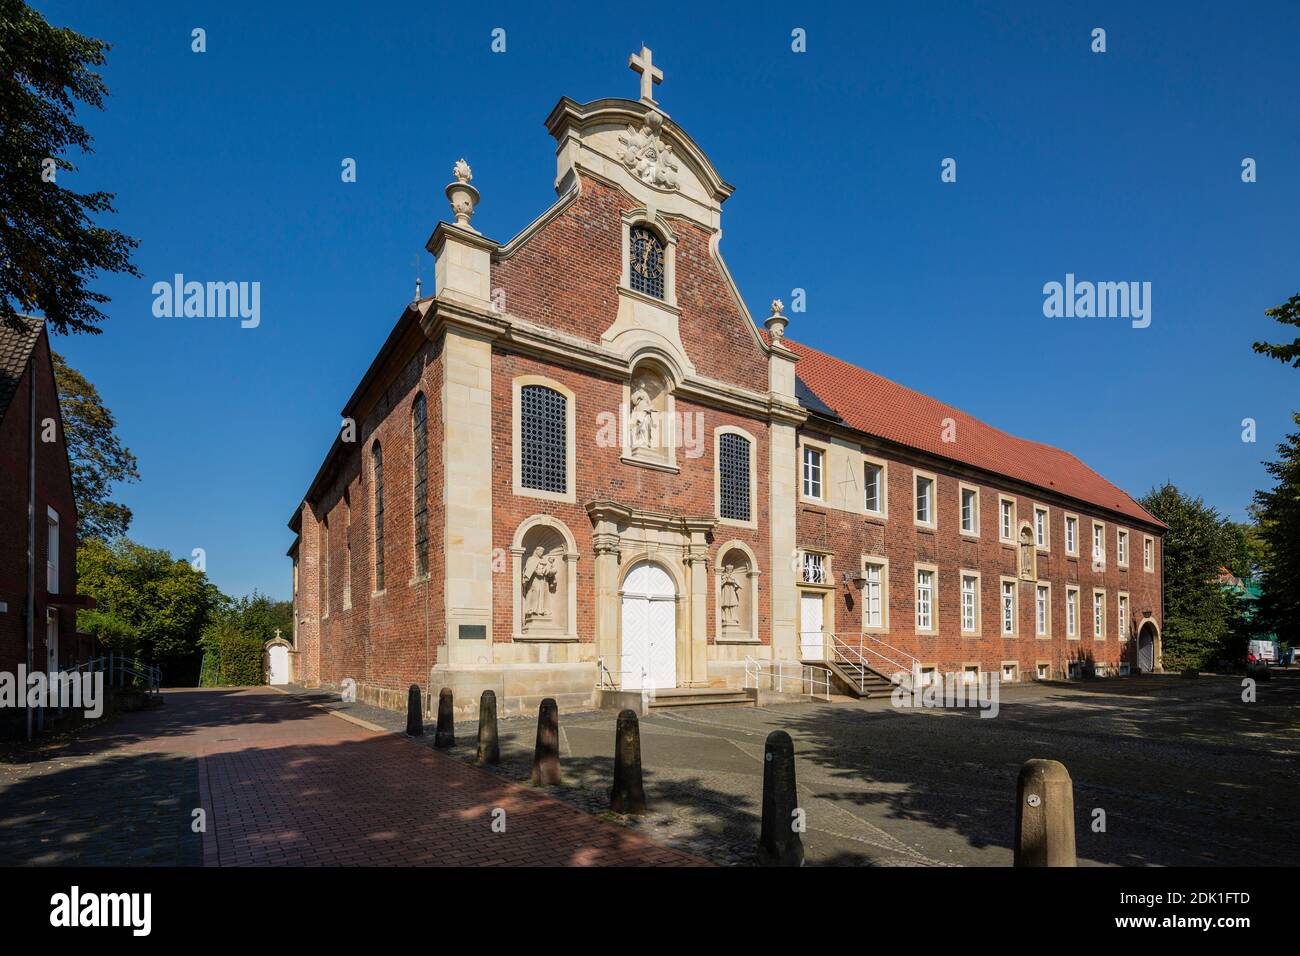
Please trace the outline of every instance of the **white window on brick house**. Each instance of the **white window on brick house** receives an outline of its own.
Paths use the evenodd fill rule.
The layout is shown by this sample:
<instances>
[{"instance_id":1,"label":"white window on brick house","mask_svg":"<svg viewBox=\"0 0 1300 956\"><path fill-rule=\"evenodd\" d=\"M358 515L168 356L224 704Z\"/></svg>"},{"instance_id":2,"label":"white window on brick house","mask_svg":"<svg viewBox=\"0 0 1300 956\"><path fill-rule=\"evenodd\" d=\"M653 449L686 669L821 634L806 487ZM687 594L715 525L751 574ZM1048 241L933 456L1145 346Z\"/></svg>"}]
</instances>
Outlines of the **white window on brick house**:
<instances>
[{"instance_id":1,"label":"white window on brick house","mask_svg":"<svg viewBox=\"0 0 1300 956\"><path fill-rule=\"evenodd\" d=\"M928 631L933 630L934 588L934 572L927 569L918 569L916 573L916 629L920 631Z\"/></svg>"},{"instance_id":2,"label":"white window on brick house","mask_svg":"<svg viewBox=\"0 0 1300 956\"><path fill-rule=\"evenodd\" d=\"M806 445L803 450L803 468L802 477L804 497L818 499L822 499L822 486L823 456L820 450Z\"/></svg>"},{"instance_id":3,"label":"white window on brick house","mask_svg":"<svg viewBox=\"0 0 1300 956\"><path fill-rule=\"evenodd\" d=\"M963 632L973 633L977 630L978 620L978 576L964 573L961 577L961 627Z\"/></svg>"},{"instance_id":4,"label":"white window on brick house","mask_svg":"<svg viewBox=\"0 0 1300 956\"><path fill-rule=\"evenodd\" d=\"M1049 514L1047 509L1042 507L1034 507L1034 530L1036 547L1043 549L1049 549Z\"/></svg>"},{"instance_id":5,"label":"white window on brick house","mask_svg":"<svg viewBox=\"0 0 1300 956\"><path fill-rule=\"evenodd\" d=\"M1117 565L1125 568L1128 564L1128 531L1120 528L1117 532Z\"/></svg>"},{"instance_id":6,"label":"white window on brick house","mask_svg":"<svg viewBox=\"0 0 1300 956\"><path fill-rule=\"evenodd\" d=\"M1067 554L1077 555L1078 551L1078 518L1073 515L1067 515L1065 519L1065 549Z\"/></svg>"},{"instance_id":7,"label":"white window on brick house","mask_svg":"<svg viewBox=\"0 0 1300 956\"><path fill-rule=\"evenodd\" d=\"M1092 552L1092 559L1095 564L1105 564L1105 528L1104 524L1094 522L1092 529L1093 533Z\"/></svg>"},{"instance_id":8,"label":"white window on brick house","mask_svg":"<svg viewBox=\"0 0 1300 956\"><path fill-rule=\"evenodd\" d=\"M47 584L46 589L49 594L58 594L60 589L60 519L58 513L53 509L47 507Z\"/></svg>"},{"instance_id":9,"label":"white window on brick house","mask_svg":"<svg viewBox=\"0 0 1300 956\"><path fill-rule=\"evenodd\" d=\"M919 687L923 688L934 684L937 674L935 666L924 666L920 668Z\"/></svg>"},{"instance_id":10,"label":"white window on brick house","mask_svg":"<svg viewBox=\"0 0 1300 956\"><path fill-rule=\"evenodd\" d=\"M1001 680L1004 682L1016 682L1018 679L1018 665L1012 662L1004 662L1001 667Z\"/></svg>"},{"instance_id":11,"label":"white window on brick house","mask_svg":"<svg viewBox=\"0 0 1300 956\"><path fill-rule=\"evenodd\" d=\"M745 436L731 432L723 432L718 437L719 500L720 518L749 523L752 517L751 487L752 479L752 460L751 443Z\"/></svg>"},{"instance_id":12,"label":"white window on brick house","mask_svg":"<svg viewBox=\"0 0 1300 956\"><path fill-rule=\"evenodd\" d=\"M962 676L963 682L967 685L973 685L978 683L979 675L979 665L966 665L963 669Z\"/></svg>"},{"instance_id":13,"label":"white window on brick house","mask_svg":"<svg viewBox=\"0 0 1300 956\"><path fill-rule=\"evenodd\" d=\"M817 552L805 551L802 554L801 570L803 583L814 584L827 584L826 555Z\"/></svg>"},{"instance_id":14,"label":"white window on brick house","mask_svg":"<svg viewBox=\"0 0 1300 956\"><path fill-rule=\"evenodd\" d=\"M1076 637L1078 633L1077 629L1079 593L1077 588L1068 588L1066 596L1066 629L1067 637L1072 638Z\"/></svg>"},{"instance_id":15,"label":"white window on brick house","mask_svg":"<svg viewBox=\"0 0 1300 956\"><path fill-rule=\"evenodd\" d=\"M884 510L883 483L884 479L884 471L881 465L870 462L864 462L864 507L867 512L874 514L881 514Z\"/></svg>"},{"instance_id":16,"label":"white window on brick house","mask_svg":"<svg viewBox=\"0 0 1300 956\"><path fill-rule=\"evenodd\" d=\"M1014 542L1015 534L1015 504L1014 500L1002 497L999 501L999 533L1001 540Z\"/></svg>"},{"instance_id":17,"label":"white window on brick house","mask_svg":"<svg viewBox=\"0 0 1300 956\"><path fill-rule=\"evenodd\" d=\"M869 629L881 629L884 625L884 565L868 561L864 567L865 582L862 593L864 624Z\"/></svg>"},{"instance_id":18,"label":"white window on brick house","mask_svg":"<svg viewBox=\"0 0 1300 956\"><path fill-rule=\"evenodd\" d=\"M1046 585L1038 584L1036 588L1035 610L1036 616L1035 632L1037 636L1047 636L1049 632L1050 598L1050 590Z\"/></svg>"},{"instance_id":19,"label":"white window on brick house","mask_svg":"<svg viewBox=\"0 0 1300 956\"><path fill-rule=\"evenodd\" d=\"M1036 671L1037 679L1042 680L1048 680L1050 677L1050 664L1040 662L1036 666Z\"/></svg>"},{"instance_id":20,"label":"white window on brick house","mask_svg":"<svg viewBox=\"0 0 1300 956\"><path fill-rule=\"evenodd\" d=\"M979 531L978 491L974 488L962 487L960 491L961 525L961 531L966 534L977 535Z\"/></svg>"},{"instance_id":21,"label":"white window on brick house","mask_svg":"<svg viewBox=\"0 0 1300 956\"><path fill-rule=\"evenodd\" d=\"M934 515L934 490L935 482L932 477L917 475L915 479L915 519L918 524L931 525L935 524Z\"/></svg>"},{"instance_id":22,"label":"white window on brick house","mask_svg":"<svg viewBox=\"0 0 1300 956\"><path fill-rule=\"evenodd\" d=\"M1016 583L1009 581L1002 581L1001 589L1002 634L1011 635L1015 633L1016 602Z\"/></svg>"},{"instance_id":23,"label":"white window on brick house","mask_svg":"<svg viewBox=\"0 0 1300 956\"><path fill-rule=\"evenodd\" d=\"M1105 599L1104 592L1100 591L1095 591L1093 595L1093 621L1094 623L1093 634L1094 639L1104 639L1105 635Z\"/></svg>"},{"instance_id":24,"label":"white window on brick house","mask_svg":"<svg viewBox=\"0 0 1300 956\"><path fill-rule=\"evenodd\" d=\"M1127 594L1121 593L1118 597L1117 611L1118 637L1121 641L1127 640L1128 636L1129 614L1129 598Z\"/></svg>"},{"instance_id":25,"label":"white window on brick house","mask_svg":"<svg viewBox=\"0 0 1300 956\"><path fill-rule=\"evenodd\" d=\"M1144 536L1143 543L1143 565L1144 571L1151 572L1154 570L1153 562L1154 540L1151 536Z\"/></svg>"}]
</instances>

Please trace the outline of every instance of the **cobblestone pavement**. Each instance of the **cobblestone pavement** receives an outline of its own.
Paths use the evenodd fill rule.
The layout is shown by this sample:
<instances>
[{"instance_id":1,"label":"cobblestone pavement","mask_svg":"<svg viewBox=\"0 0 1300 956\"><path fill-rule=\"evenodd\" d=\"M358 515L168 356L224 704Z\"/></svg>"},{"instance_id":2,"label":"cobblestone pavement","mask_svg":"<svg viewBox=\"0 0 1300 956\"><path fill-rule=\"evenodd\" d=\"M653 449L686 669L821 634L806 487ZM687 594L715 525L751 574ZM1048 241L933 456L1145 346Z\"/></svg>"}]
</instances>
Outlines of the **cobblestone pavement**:
<instances>
[{"instance_id":1,"label":"cobblestone pavement","mask_svg":"<svg viewBox=\"0 0 1300 956\"><path fill-rule=\"evenodd\" d=\"M316 865L694 865L704 861L661 846L610 822L598 821L543 793L471 767L389 734L360 727L272 689L167 691L164 708L125 715L68 739L10 751L0 766L0 864L136 865ZM207 834L191 832L194 809L207 810Z\"/></svg>"},{"instance_id":2,"label":"cobblestone pavement","mask_svg":"<svg viewBox=\"0 0 1300 956\"><path fill-rule=\"evenodd\" d=\"M1030 684L1004 689L998 717L980 720L974 712L897 710L885 699L860 702L660 712L642 719L642 750L650 815L637 820L608 814L615 718L612 713L561 714L564 787L551 791L568 803L723 865L751 865L759 826L762 755L767 732L784 728L795 741L800 799L809 824L804 839L809 865L1007 865L1011 864L1016 777L1023 761L1039 756L1063 761L1075 786L1077 846L1081 865L1293 865L1300 851L1300 828L1289 825L1300 783L1300 672L1291 671L1259 685L1257 702L1243 703L1240 677L1152 677L1070 684ZM533 718L503 718L500 723L503 762L495 772L508 779L527 780L535 732ZM318 694L325 704L401 732L404 716ZM448 753L467 761L475 755L476 725L457 724L457 745Z\"/></svg>"}]
</instances>

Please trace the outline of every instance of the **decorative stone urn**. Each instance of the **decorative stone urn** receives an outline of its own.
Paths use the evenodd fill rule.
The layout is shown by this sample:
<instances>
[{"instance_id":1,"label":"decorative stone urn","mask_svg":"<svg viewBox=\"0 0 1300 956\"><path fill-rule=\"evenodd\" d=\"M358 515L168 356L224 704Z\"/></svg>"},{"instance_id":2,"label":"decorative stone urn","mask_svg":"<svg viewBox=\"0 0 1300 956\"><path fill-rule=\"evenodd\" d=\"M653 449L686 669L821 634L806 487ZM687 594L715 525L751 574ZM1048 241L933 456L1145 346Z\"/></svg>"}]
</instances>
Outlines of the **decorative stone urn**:
<instances>
[{"instance_id":1,"label":"decorative stone urn","mask_svg":"<svg viewBox=\"0 0 1300 956\"><path fill-rule=\"evenodd\" d=\"M784 305L780 299L774 299L771 304L772 314L765 320L764 324L768 331L773 344L779 343L784 338L785 330L788 324L788 317L783 315Z\"/></svg>"},{"instance_id":2,"label":"decorative stone urn","mask_svg":"<svg viewBox=\"0 0 1300 956\"><path fill-rule=\"evenodd\" d=\"M461 158L453 168L454 181L446 186L445 191L455 217L456 225L471 232L478 233L470 224L480 197L478 190L469 184L472 177L472 171L465 159Z\"/></svg>"}]
</instances>

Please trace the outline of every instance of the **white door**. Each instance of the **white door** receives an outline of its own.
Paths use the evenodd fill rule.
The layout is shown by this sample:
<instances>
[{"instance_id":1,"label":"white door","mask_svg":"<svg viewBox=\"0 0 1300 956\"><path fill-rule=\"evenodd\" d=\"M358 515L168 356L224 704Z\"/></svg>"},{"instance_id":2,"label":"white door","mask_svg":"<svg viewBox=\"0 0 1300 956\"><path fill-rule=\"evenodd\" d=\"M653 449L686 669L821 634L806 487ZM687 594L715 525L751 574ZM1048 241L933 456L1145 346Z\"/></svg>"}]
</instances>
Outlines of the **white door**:
<instances>
[{"instance_id":1,"label":"white door","mask_svg":"<svg viewBox=\"0 0 1300 956\"><path fill-rule=\"evenodd\" d=\"M47 674L52 675L58 672L59 648L59 623L58 612L50 609L47 613L47 657L46 670Z\"/></svg>"},{"instance_id":2,"label":"white door","mask_svg":"<svg viewBox=\"0 0 1300 956\"><path fill-rule=\"evenodd\" d=\"M283 645L273 645L269 651L269 683L273 685L289 684L288 663L288 648Z\"/></svg>"},{"instance_id":3,"label":"white door","mask_svg":"<svg viewBox=\"0 0 1300 956\"><path fill-rule=\"evenodd\" d=\"M821 593L801 592L800 609L801 657L805 660L824 660L823 618L824 602Z\"/></svg>"},{"instance_id":4,"label":"white door","mask_svg":"<svg viewBox=\"0 0 1300 956\"><path fill-rule=\"evenodd\" d=\"M675 627L676 591L672 579L662 567L648 561L639 563L632 568L625 579L622 600L620 685L625 691L676 687L676 631Z\"/></svg>"}]
</instances>

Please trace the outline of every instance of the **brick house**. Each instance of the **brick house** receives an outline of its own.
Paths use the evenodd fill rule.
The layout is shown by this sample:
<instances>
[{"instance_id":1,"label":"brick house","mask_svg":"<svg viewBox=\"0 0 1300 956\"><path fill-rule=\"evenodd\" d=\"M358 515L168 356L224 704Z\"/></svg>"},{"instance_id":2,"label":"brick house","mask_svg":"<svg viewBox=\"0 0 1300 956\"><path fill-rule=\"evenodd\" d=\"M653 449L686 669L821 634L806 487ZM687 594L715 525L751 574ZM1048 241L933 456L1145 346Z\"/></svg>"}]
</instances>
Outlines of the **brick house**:
<instances>
[{"instance_id":1,"label":"brick house","mask_svg":"<svg viewBox=\"0 0 1300 956\"><path fill-rule=\"evenodd\" d=\"M644 50L641 99L560 100L545 123L557 142L557 201L505 244L489 240L470 225L478 195L462 160L447 191L457 222L439 224L426 246L436 259L434 295L410 302L343 409L343 428L292 517L296 675L311 686L355 680L360 698L404 707L406 686L451 687L466 710L489 687L508 710L533 708L541 696L587 704L596 685L668 694L739 688L756 668L785 663L827 668L843 686L865 670L992 671L1014 680L1159 668L1162 525L1119 489L1063 451L1009 436L942 404L789 339L780 302L758 327L719 253L721 206L733 190L691 138L658 108Z\"/></svg>"},{"instance_id":2,"label":"brick house","mask_svg":"<svg viewBox=\"0 0 1300 956\"><path fill-rule=\"evenodd\" d=\"M76 508L47 331L42 321L28 318L24 330L13 330L0 323L0 672L16 673L20 664L48 672L89 654L88 638L76 632L76 610L87 602L76 595ZM35 561L29 564L29 506L33 501ZM29 648L28 600L33 606Z\"/></svg>"}]
</instances>

